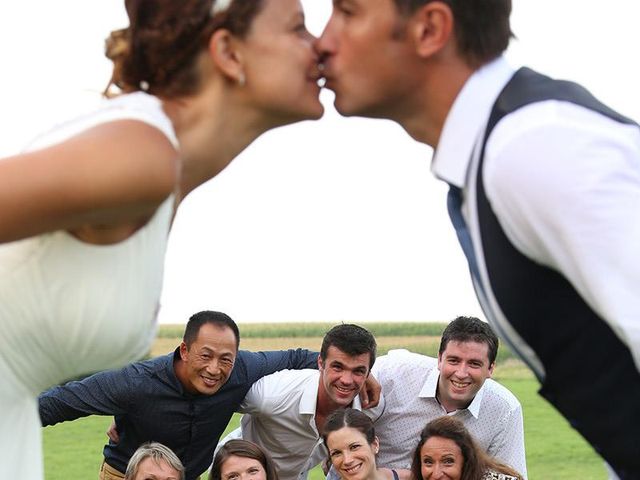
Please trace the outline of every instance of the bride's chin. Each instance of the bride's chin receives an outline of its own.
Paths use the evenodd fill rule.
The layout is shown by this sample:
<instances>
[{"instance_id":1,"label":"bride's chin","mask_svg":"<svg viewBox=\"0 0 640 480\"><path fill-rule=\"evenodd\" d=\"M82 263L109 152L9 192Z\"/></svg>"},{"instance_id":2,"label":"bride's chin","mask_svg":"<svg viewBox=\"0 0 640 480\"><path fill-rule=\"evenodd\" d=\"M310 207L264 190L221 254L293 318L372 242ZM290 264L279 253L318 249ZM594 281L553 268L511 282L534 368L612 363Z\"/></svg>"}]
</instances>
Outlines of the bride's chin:
<instances>
[{"instance_id":1,"label":"bride's chin","mask_svg":"<svg viewBox=\"0 0 640 480\"><path fill-rule=\"evenodd\" d=\"M320 119L323 115L325 110L323 105L316 99L314 103L309 103L309 107L304 111L302 120L316 120Z\"/></svg>"},{"instance_id":2,"label":"bride's chin","mask_svg":"<svg viewBox=\"0 0 640 480\"><path fill-rule=\"evenodd\" d=\"M324 106L320 105L314 114L314 115L309 118L311 120L317 120L321 118L324 114Z\"/></svg>"}]
</instances>

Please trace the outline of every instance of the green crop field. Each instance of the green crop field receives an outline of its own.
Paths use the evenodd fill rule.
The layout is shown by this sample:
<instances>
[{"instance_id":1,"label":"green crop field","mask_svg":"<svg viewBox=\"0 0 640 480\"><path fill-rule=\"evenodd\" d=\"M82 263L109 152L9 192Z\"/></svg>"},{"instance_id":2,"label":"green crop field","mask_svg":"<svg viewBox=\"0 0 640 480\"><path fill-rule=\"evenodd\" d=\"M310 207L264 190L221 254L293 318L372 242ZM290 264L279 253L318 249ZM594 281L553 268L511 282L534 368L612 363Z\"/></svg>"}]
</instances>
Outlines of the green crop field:
<instances>
[{"instance_id":1,"label":"green crop field","mask_svg":"<svg viewBox=\"0 0 640 480\"><path fill-rule=\"evenodd\" d=\"M546 401L537 395L538 383L528 369L505 348L501 346L494 378L510 389L518 398L523 406L528 470L530 480L602 480L607 478L603 463L590 447ZM45 428L43 432L46 480L68 480L97 478L102 456L102 448L106 441L105 431L112 420L108 417L89 417ZM320 346L322 336L333 324L301 324L255 324L241 325L241 348L252 350L304 347L317 350ZM429 323L372 323L365 325L376 335L381 355L394 348L405 348L428 355L436 355L443 324ZM184 326L162 326L151 355L157 355L171 351L179 344ZM310 480L319 480L323 478L320 471L316 468ZM236 414L228 430L236 427L239 418Z\"/></svg>"}]
</instances>

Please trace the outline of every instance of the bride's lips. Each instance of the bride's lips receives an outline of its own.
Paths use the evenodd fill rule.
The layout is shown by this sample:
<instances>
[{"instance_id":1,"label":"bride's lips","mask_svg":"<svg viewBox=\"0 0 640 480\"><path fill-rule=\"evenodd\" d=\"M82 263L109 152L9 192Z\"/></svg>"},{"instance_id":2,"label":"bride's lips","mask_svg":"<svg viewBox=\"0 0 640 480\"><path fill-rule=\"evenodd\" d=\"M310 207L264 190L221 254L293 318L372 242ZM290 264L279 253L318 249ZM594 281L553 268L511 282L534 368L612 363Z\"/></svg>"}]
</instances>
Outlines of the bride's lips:
<instances>
[{"instance_id":1,"label":"bride's lips","mask_svg":"<svg viewBox=\"0 0 640 480\"><path fill-rule=\"evenodd\" d=\"M324 76L323 72L324 68L323 64L319 63L313 66L307 77L309 81L314 83L322 87L324 83Z\"/></svg>"}]
</instances>

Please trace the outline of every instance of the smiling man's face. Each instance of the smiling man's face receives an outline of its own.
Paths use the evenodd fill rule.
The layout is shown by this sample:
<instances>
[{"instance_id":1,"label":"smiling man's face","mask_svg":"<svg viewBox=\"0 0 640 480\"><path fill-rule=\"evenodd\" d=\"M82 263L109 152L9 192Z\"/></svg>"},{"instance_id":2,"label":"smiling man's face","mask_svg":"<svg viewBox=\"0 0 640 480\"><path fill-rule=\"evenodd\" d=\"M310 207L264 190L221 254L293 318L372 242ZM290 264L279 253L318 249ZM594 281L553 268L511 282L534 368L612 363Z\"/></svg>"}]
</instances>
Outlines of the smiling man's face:
<instances>
[{"instance_id":1,"label":"smiling man's face","mask_svg":"<svg viewBox=\"0 0 640 480\"><path fill-rule=\"evenodd\" d=\"M486 343L471 341L463 342L452 340L447 343L445 350L438 356L438 366L440 373L438 384L438 399L447 412L468 407L486 380L492 376L494 364L489 362L488 347Z\"/></svg>"},{"instance_id":2,"label":"smiling man's face","mask_svg":"<svg viewBox=\"0 0 640 480\"><path fill-rule=\"evenodd\" d=\"M197 393L205 395L213 395L226 383L233 368L237 353L237 340L233 331L229 327L206 323L201 326L195 341L188 346L183 342L180 347L180 357L184 364L184 375L179 376L181 382L186 390L191 393Z\"/></svg>"},{"instance_id":3,"label":"smiling man's face","mask_svg":"<svg viewBox=\"0 0 640 480\"><path fill-rule=\"evenodd\" d=\"M318 357L318 364L320 375L320 380L318 396L318 402L325 406L333 408L342 408L350 406L353 400L361 391L369 374L369 368L371 356L367 353L351 356L332 345L327 350L326 358Z\"/></svg>"}]
</instances>

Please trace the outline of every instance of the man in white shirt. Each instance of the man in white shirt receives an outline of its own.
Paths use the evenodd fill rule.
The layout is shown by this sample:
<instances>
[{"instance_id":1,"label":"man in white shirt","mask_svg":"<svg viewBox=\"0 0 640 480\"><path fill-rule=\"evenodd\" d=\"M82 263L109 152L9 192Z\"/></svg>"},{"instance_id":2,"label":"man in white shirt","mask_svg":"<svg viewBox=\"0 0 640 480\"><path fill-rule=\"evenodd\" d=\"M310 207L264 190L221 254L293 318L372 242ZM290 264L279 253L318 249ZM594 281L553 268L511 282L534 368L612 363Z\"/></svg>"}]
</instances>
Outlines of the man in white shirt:
<instances>
[{"instance_id":1,"label":"man in white shirt","mask_svg":"<svg viewBox=\"0 0 640 480\"><path fill-rule=\"evenodd\" d=\"M280 480L290 480L305 479L310 470L327 458L327 452L321 440L321 433L326 417L336 409L346 407L361 408L358 396L365 384L376 357L376 342L372 334L362 327L351 324L342 324L331 328L324 337L318 360L318 370L288 370L264 377L255 383L247 394L240 408L242 413L241 427L227 436L220 445L232 438L241 438L252 441L267 450L275 462Z\"/></svg>"},{"instance_id":2,"label":"man in white shirt","mask_svg":"<svg viewBox=\"0 0 640 480\"><path fill-rule=\"evenodd\" d=\"M640 130L634 123L605 107L579 85L552 80L529 69L513 70L502 57L512 36L510 25L511 0L335 0L332 15L317 45L326 78L326 87L335 92L335 105L340 114L393 119L417 140L435 148L432 172L451 185L448 206L459 240L467 257L480 304L496 332L527 362L542 384L541 394L559 410L623 478L640 478L640 449L635 426L640 425L640 254Z\"/></svg>"},{"instance_id":3,"label":"man in white shirt","mask_svg":"<svg viewBox=\"0 0 640 480\"><path fill-rule=\"evenodd\" d=\"M520 403L510 391L490 378L493 374L498 348L498 338L487 323L473 317L458 317L449 324L443 332L437 359L404 350L392 350L386 355L378 358L372 372L382 387L384 401L376 408L365 412L373 418L380 445L377 460L379 466L395 469L410 469L412 457L422 430L428 422L445 415L454 415L462 421L481 447L491 455L518 471L526 478L526 465L522 411Z\"/></svg>"}]
</instances>

